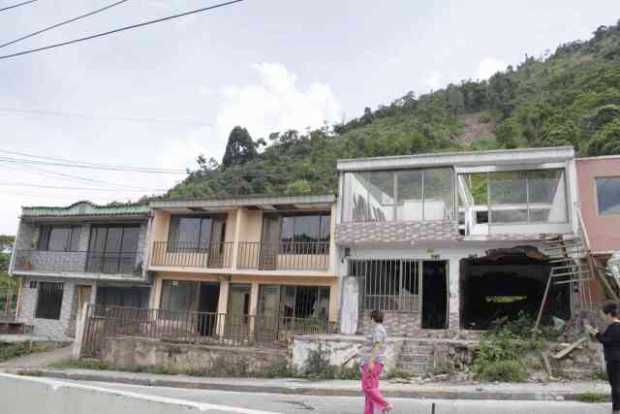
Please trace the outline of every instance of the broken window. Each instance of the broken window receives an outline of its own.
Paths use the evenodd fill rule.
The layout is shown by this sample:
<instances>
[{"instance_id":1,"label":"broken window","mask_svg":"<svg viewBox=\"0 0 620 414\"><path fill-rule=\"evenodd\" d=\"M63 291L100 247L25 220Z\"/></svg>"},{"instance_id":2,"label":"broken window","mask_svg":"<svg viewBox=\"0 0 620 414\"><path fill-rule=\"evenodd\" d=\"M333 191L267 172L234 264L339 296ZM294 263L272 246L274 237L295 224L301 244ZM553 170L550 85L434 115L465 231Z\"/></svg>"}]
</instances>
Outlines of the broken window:
<instances>
[{"instance_id":1,"label":"broken window","mask_svg":"<svg viewBox=\"0 0 620 414\"><path fill-rule=\"evenodd\" d=\"M349 261L349 275L361 278L360 282L363 308L369 310L375 309L384 311L407 312L418 312L420 308L419 286L420 282L419 271L421 262L413 260L360 260L354 259Z\"/></svg>"},{"instance_id":2,"label":"broken window","mask_svg":"<svg viewBox=\"0 0 620 414\"><path fill-rule=\"evenodd\" d=\"M47 282L40 282L38 292L37 305L35 314L35 318L56 320L60 319L63 295L63 290L64 286L63 283Z\"/></svg>"}]
</instances>

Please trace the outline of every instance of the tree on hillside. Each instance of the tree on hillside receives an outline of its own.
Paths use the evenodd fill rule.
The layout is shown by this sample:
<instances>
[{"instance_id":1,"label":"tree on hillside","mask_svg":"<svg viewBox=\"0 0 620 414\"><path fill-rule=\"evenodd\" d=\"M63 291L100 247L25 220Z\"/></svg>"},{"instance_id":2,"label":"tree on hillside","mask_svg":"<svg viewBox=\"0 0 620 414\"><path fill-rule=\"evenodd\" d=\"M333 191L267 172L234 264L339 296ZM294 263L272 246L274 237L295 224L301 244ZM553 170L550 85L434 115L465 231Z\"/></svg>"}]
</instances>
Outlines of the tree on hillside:
<instances>
[{"instance_id":1,"label":"tree on hillside","mask_svg":"<svg viewBox=\"0 0 620 414\"><path fill-rule=\"evenodd\" d=\"M222 162L222 166L225 168L235 165L242 165L254 159L258 155L257 146L252 139L249 133L246 129L236 125L232 130L230 134Z\"/></svg>"}]
</instances>

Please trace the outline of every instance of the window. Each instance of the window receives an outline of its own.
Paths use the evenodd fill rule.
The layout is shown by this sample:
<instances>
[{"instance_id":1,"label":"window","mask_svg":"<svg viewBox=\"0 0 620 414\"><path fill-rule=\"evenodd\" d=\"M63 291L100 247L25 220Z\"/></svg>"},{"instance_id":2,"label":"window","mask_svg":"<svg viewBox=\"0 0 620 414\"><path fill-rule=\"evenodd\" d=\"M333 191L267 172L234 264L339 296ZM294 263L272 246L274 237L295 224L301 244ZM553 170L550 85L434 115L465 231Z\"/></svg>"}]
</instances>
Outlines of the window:
<instances>
[{"instance_id":1,"label":"window","mask_svg":"<svg viewBox=\"0 0 620 414\"><path fill-rule=\"evenodd\" d=\"M463 186L462 190L469 195L474 204L468 203L468 207L475 208L477 223L505 224L514 223L565 223L567 219L567 207L565 190L564 173L562 169L551 169L547 170L511 171L466 174L461 182Z\"/></svg>"},{"instance_id":2,"label":"window","mask_svg":"<svg viewBox=\"0 0 620 414\"><path fill-rule=\"evenodd\" d=\"M388 172L383 171L375 172L346 173L345 178L344 210L343 217L344 222L395 221L426 221L449 220L454 217L454 177L452 169L446 168L407 170Z\"/></svg>"},{"instance_id":3,"label":"window","mask_svg":"<svg viewBox=\"0 0 620 414\"><path fill-rule=\"evenodd\" d=\"M316 319L327 320L329 315L330 288L326 286L315 286L261 285L259 292L259 314L263 316L276 315L286 318Z\"/></svg>"},{"instance_id":4,"label":"window","mask_svg":"<svg viewBox=\"0 0 620 414\"><path fill-rule=\"evenodd\" d=\"M35 318L58 320L60 317L63 295L63 283L41 282L39 284L37 304L35 315Z\"/></svg>"},{"instance_id":5,"label":"window","mask_svg":"<svg viewBox=\"0 0 620 414\"><path fill-rule=\"evenodd\" d=\"M132 274L136 272L136 263L140 230L139 225L106 225L104 226L93 226L91 230L88 255L87 271L92 272L97 272L111 274Z\"/></svg>"},{"instance_id":6,"label":"window","mask_svg":"<svg viewBox=\"0 0 620 414\"><path fill-rule=\"evenodd\" d=\"M595 178L598 208L599 215L613 215L620 214L620 177L607 177L603 178Z\"/></svg>"},{"instance_id":7,"label":"window","mask_svg":"<svg viewBox=\"0 0 620 414\"><path fill-rule=\"evenodd\" d=\"M325 254L329 251L330 231L330 215L296 215L282 217L282 226L281 235L282 253L291 254Z\"/></svg>"},{"instance_id":8,"label":"window","mask_svg":"<svg viewBox=\"0 0 620 414\"><path fill-rule=\"evenodd\" d=\"M81 230L81 226L42 226L40 230L40 235L38 243L38 250L47 251L75 252L79 251L80 236Z\"/></svg>"},{"instance_id":9,"label":"window","mask_svg":"<svg viewBox=\"0 0 620 414\"><path fill-rule=\"evenodd\" d=\"M220 244L224 241L225 233L225 217L179 216L173 216L171 221L168 241L168 251L173 252L207 252L212 243Z\"/></svg>"},{"instance_id":10,"label":"window","mask_svg":"<svg viewBox=\"0 0 620 414\"><path fill-rule=\"evenodd\" d=\"M148 308L149 293L150 289L141 287L97 287L96 300L97 307L116 306L138 308Z\"/></svg>"},{"instance_id":11,"label":"window","mask_svg":"<svg viewBox=\"0 0 620 414\"><path fill-rule=\"evenodd\" d=\"M162 284L161 302L160 307L163 310L167 311L180 312L197 311L200 287L200 282L165 280Z\"/></svg>"},{"instance_id":12,"label":"window","mask_svg":"<svg viewBox=\"0 0 620 414\"><path fill-rule=\"evenodd\" d=\"M419 289L420 279L419 274L420 262L412 260L349 260L349 275L360 278L360 285L363 309L369 310L376 309L385 311L406 312L418 312L420 308L420 298Z\"/></svg>"}]
</instances>

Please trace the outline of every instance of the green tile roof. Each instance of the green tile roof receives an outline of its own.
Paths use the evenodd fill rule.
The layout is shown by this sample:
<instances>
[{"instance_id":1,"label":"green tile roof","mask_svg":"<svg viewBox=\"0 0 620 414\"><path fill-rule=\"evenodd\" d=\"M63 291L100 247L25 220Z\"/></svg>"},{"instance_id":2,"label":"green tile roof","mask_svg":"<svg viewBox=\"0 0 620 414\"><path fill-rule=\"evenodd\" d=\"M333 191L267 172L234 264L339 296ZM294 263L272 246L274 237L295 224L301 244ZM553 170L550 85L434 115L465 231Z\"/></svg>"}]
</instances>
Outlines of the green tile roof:
<instances>
[{"instance_id":1,"label":"green tile roof","mask_svg":"<svg viewBox=\"0 0 620 414\"><path fill-rule=\"evenodd\" d=\"M146 215L149 211L148 205L140 204L113 205L105 206L100 206L88 201L81 201L66 207L46 207L42 206L30 207L23 207L22 212L22 216L35 217L56 216L60 217L81 216L105 216L128 215Z\"/></svg>"}]
</instances>

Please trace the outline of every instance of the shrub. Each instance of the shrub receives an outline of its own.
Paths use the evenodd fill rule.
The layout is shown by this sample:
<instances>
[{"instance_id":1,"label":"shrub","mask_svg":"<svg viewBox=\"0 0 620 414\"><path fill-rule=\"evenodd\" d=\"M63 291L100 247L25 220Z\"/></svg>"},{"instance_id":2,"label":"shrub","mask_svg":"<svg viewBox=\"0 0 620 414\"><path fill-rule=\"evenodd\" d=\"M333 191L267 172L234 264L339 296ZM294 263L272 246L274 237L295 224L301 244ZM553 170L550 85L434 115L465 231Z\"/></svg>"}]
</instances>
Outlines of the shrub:
<instances>
[{"instance_id":1,"label":"shrub","mask_svg":"<svg viewBox=\"0 0 620 414\"><path fill-rule=\"evenodd\" d=\"M492 117L488 112L483 112L485 113L480 114L479 118L479 122L485 124L491 122L493 118Z\"/></svg>"},{"instance_id":2,"label":"shrub","mask_svg":"<svg viewBox=\"0 0 620 414\"><path fill-rule=\"evenodd\" d=\"M480 367L479 372L477 372L477 378L484 381L515 382L524 382L528 377L527 371L523 364L516 360L506 360L502 361L494 361L486 364Z\"/></svg>"}]
</instances>

